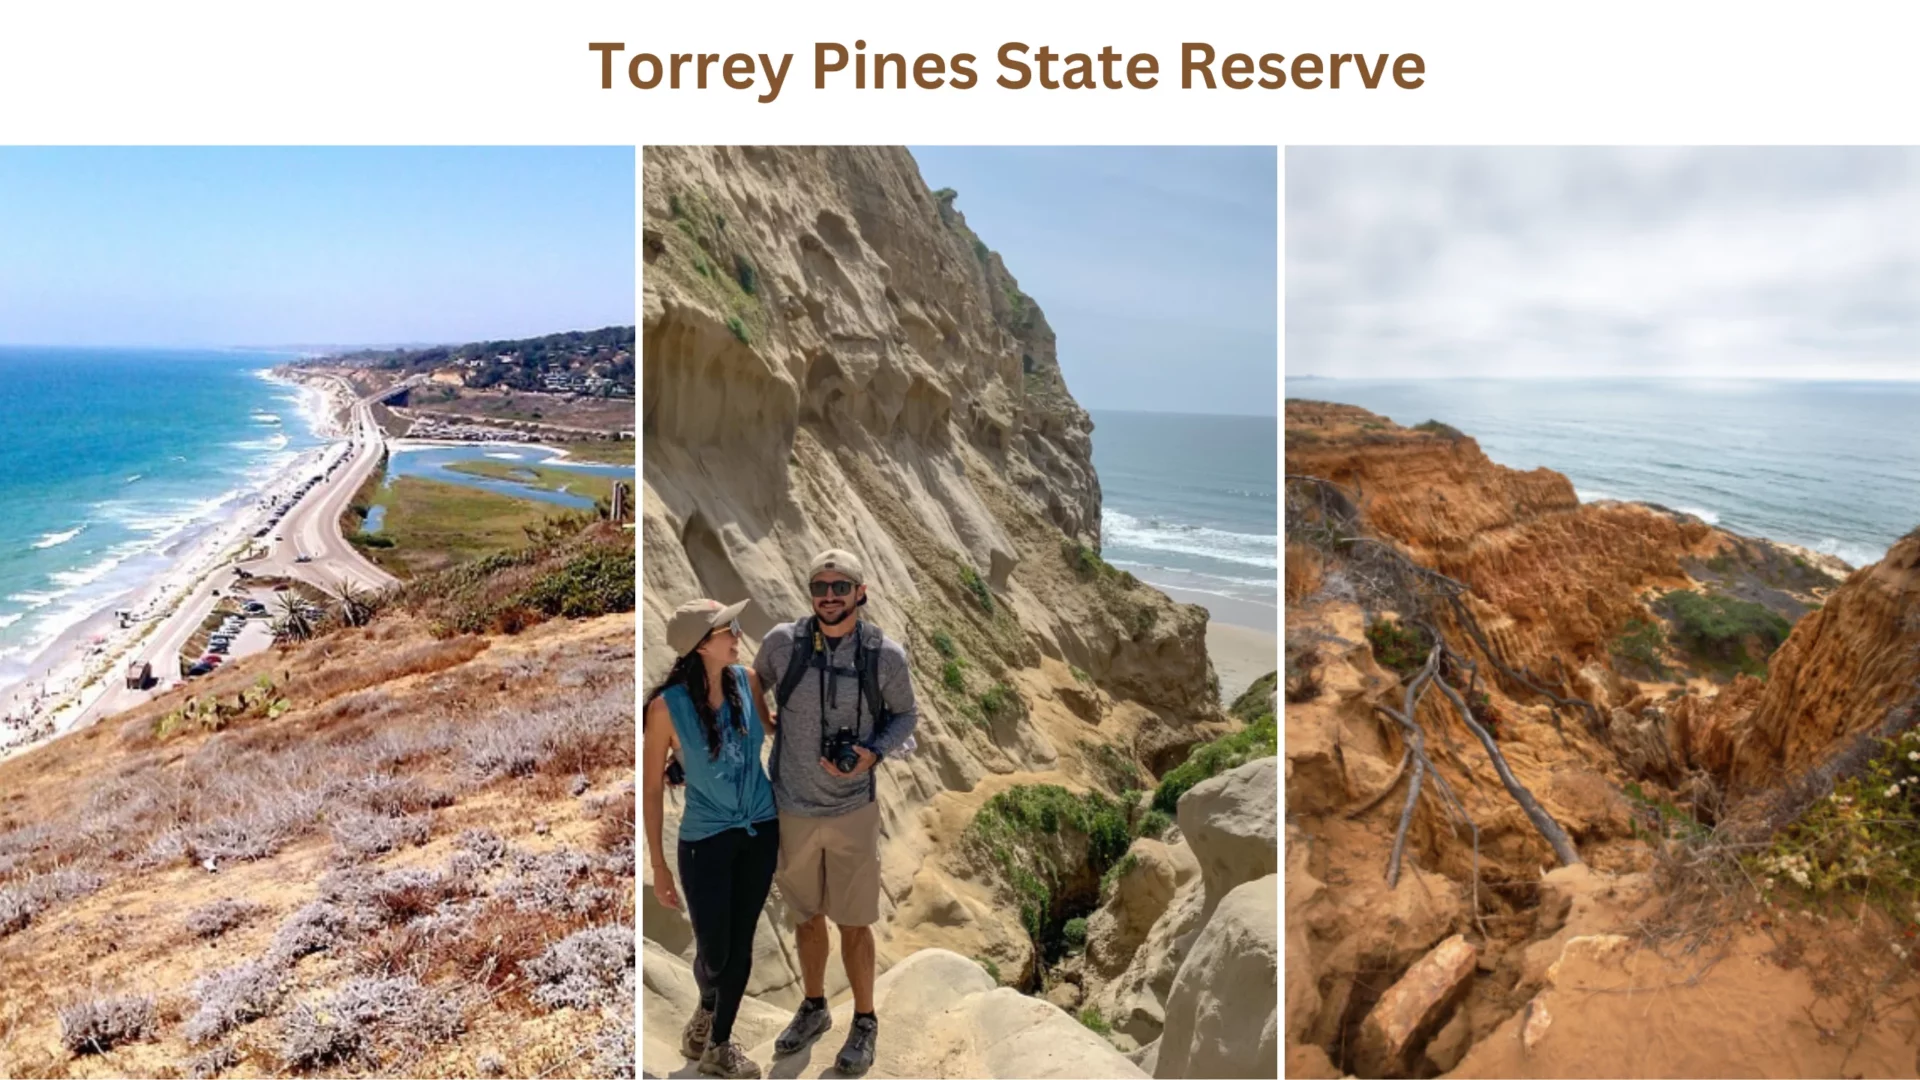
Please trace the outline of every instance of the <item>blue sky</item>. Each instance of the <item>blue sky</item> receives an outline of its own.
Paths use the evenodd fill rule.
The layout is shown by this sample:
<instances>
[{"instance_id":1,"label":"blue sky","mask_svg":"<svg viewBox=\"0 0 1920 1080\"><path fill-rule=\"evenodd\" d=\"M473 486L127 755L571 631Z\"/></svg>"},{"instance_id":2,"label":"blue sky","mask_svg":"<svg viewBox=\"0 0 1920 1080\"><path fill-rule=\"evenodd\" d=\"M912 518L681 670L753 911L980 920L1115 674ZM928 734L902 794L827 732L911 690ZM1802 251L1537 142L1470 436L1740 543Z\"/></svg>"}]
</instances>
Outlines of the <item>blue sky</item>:
<instances>
[{"instance_id":1,"label":"blue sky","mask_svg":"<svg viewBox=\"0 0 1920 1080\"><path fill-rule=\"evenodd\" d=\"M0 344L194 346L447 342L524 336L634 322L634 151L630 148L0 148Z\"/></svg>"},{"instance_id":2,"label":"blue sky","mask_svg":"<svg viewBox=\"0 0 1920 1080\"><path fill-rule=\"evenodd\" d=\"M1273 147L912 147L928 187L957 189L956 206L983 241L1000 253L1023 290L1036 299L1057 335L1059 356L1071 393L1088 409L1273 415L1277 388L1277 156Z\"/></svg>"}]
</instances>

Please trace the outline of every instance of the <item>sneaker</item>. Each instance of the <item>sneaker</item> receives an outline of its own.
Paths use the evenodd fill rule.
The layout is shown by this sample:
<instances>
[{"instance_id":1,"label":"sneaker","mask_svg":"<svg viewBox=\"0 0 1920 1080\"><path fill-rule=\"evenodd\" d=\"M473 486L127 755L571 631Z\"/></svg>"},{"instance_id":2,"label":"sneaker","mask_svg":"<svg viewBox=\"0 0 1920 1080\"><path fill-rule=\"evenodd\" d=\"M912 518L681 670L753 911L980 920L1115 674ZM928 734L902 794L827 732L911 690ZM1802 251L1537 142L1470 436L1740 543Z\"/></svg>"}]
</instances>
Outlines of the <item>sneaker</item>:
<instances>
[{"instance_id":1,"label":"sneaker","mask_svg":"<svg viewBox=\"0 0 1920 1080\"><path fill-rule=\"evenodd\" d=\"M831 1028L832 1022L830 1010L803 1000L790 1023L775 1040L775 1053L779 1056L786 1056L797 1052L815 1038Z\"/></svg>"},{"instance_id":2,"label":"sneaker","mask_svg":"<svg viewBox=\"0 0 1920 1080\"><path fill-rule=\"evenodd\" d=\"M704 1075L727 1078L731 1080L758 1080L762 1075L760 1068L731 1040L714 1043L709 1046L699 1060L699 1072Z\"/></svg>"},{"instance_id":3,"label":"sneaker","mask_svg":"<svg viewBox=\"0 0 1920 1080\"><path fill-rule=\"evenodd\" d=\"M690 1018L683 1031L682 1048L683 1055L689 1059L700 1060L708 1048L708 1042L715 1016L714 1010L698 1006L695 1012Z\"/></svg>"},{"instance_id":4,"label":"sneaker","mask_svg":"<svg viewBox=\"0 0 1920 1080\"><path fill-rule=\"evenodd\" d=\"M877 1017L855 1015L848 1036L835 1062L835 1069L845 1076L858 1076L863 1074L873 1065L877 1035Z\"/></svg>"}]
</instances>

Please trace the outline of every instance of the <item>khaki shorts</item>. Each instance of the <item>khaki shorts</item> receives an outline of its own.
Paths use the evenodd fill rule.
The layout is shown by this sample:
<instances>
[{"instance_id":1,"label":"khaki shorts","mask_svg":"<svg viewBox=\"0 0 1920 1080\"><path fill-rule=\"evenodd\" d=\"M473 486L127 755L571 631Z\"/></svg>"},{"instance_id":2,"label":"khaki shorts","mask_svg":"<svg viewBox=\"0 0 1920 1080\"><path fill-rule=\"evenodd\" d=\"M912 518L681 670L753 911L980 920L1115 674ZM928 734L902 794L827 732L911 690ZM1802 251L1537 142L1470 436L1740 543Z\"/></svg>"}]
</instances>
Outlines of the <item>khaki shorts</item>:
<instances>
[{"instance_id":1,"label":"khaki shorts","mask_svg":"<svg viewBox=\"0 0 1920 1080\"><path fill-rule=\"evenodd\" d=\"M838 926L867 926L879 921L881 814L876 800L853 812L836 816L820 817L779 814L780 846L776 882L797 923L823 913Z\"/></svg>"}]
</instances>

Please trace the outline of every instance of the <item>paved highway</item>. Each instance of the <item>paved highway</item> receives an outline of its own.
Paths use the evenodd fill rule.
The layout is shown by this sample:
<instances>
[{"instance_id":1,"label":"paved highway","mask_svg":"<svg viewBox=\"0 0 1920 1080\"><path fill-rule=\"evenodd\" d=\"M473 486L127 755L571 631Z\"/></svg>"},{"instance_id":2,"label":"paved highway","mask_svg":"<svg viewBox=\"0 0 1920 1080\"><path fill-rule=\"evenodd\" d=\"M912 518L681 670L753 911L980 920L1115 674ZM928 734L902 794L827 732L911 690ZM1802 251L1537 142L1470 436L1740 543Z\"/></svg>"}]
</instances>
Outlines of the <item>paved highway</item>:
<instances>
[{"instance_id":1,"label":"paved highway","mask_svg":"<svg viewBox=\"0 0 1920 1080\"><path fill-rule=\"evenodd\" d=\"M235 570L243 568L248 575L293 577L332 592L345 580L362 589L379 589L397 580L365 557L342 536L338 522L356 492L380 462L387 444L370 405L398 389L398 385L380 393L357 399L350 410L347 459L297 501L277 525L268 526L266 511L249 512L269 532L254 542L266 548L262 556L229 564L212 571L134 652L123 659L106 692L75 720L75 728L140 704L152 694L179 682L178 656L220 598L241 581ZM124 671L134 661L150 662L155 680L151 690L134 690L125 686ZM266 649L271 637L254 630L235 643L233 658ZM279 607L270 591L252 590L249 599L260 599L275 616Z\"/></svg>"}]
</instances>

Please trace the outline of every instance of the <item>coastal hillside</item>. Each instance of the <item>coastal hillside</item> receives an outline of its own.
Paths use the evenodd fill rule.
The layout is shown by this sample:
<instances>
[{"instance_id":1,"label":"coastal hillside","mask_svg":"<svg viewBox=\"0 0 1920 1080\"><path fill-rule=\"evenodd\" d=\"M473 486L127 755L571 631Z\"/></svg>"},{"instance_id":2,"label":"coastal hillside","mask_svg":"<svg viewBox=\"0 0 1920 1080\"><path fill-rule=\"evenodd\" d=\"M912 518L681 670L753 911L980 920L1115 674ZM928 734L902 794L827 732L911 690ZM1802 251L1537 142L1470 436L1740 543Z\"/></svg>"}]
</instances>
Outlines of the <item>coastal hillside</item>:
<instances>
[{"instance_id":1,"label":"coastal hillside","mask_svg":"<svg viewBox=\"0 0 1920 1080\"><path fill-rule=\"evenodd\" d=\"M755 600L742 617L751 644L776 622L805 616L804 566L818 549L847 546L866 561L871 619L908 647L921 711L916 752L881 769L883 913L878 933L881 969L941 970L915 953L942 949L968 959L994 983L1039 995L1067 981L1060 971L1102 901L1101 879L1127 848L1170 830L1177 790L1154 817L1150 789L1212 740L1250 727L1223 708L1205 648L1206 611L1174 602L1100 559L1100 487L1091 462L1090 420L1064 385L1046 315L958 208L964 193L927 190L910 155L894 148L666 148L645 153L643 356L644 673L649 686L668 668L664 616L691 596ZM798 974L777 897L762 925L749 994L773 1010L798 1003ZM684 962L693 952L684 917L656 906L646 894L649 995L656 948ZM1095 1011L1084 1025L1112 1058L1157 1036L1107 1038L1108 1023ZM1028 813L1056 824L1029 864L1020 847ZM1049 997L1081 1009L1099 990L1091 974ZM648 1073L677 1071L685 1064L670 1052L643 1060ZM829 994L846 989L838 963L828 965Z\"/></svg>"},{"instance_id":2,"label":"coastal hillside","mask_svg":"<svg viewBox=\"0 0 1920 1080\"><path fill-rule=\"evenodd\" d=\"M1915 589L1915 536L1861 571L1803 549L1737 535L1663 506L1578 500L1564 476L1492 464L1468 435L1437 421L1407 429L1353 406L1290 400L1287 409L1287 906L1286 1049L1290 1076L1587 1075L1597 1060L1630 1075L1906 1071L1912 889L1892 866L1913 853L1911 839L1880 820L1905 817L1902 733L1920 720L1920 590ZM1838 834L1863 838L1858 848L1835 848ZM1633 1003L1658 990L1658 1011Z\"/></svg>"},{"instance_id":3,"label":"coastal hillside","mask_svg":"<svg viewBox=\"0 0 1920 1080\"><path fill-rule=\"evenodd\" d=\"M328 610L307 642L285 642L0 764L0 1076L414 1075L419 1076L633 1075L633 534L615 524L579 524L567 533Z\"/></svg>"}]
</instances>

